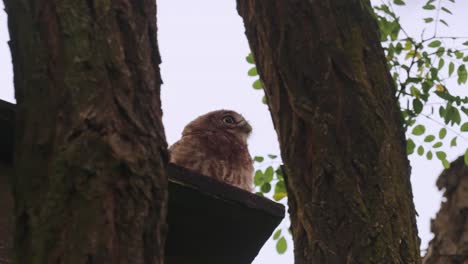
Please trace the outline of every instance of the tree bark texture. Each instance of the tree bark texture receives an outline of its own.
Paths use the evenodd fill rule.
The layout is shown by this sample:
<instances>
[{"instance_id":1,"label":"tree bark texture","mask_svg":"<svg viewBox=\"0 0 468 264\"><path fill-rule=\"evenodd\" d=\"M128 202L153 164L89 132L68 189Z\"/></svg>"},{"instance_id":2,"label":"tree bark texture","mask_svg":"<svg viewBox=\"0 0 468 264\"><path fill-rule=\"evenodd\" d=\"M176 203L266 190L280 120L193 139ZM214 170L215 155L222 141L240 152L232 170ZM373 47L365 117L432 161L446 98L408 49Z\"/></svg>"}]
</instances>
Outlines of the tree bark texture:
<instances>
[{"instance_id":1,"label":"tree bark texture","mask_svg":"<svg viewBox=\"0 0 468 264\"><path fill-rule=\"evenodd\" d=\"M6 8L11 39L10 45L14 67L14 78L17 107L14 191L16 224L15 245L15 263L67 263L163 263L166 228L167 179L165 173L167 161L167 147L161 117L160 88L161 82L159 66L160 62L156 33L156 6L153 0L111 0L107 1L89 0L84 1L64 0L4 0Z\"/></svg>"},{"instance_id":2,"label":"tree bark texture","mask_svg":"<svg viewBox=\"0 0 468 264\"><path fill-rule=\"evenodd\" d=\"M444 200L441 204L441 208L431 223L431 229L435 236L431 241L426 254L423 260L423 264L449 264L468 263L468 171L468 167L464 163L464 157L461 156L451 164L450 168L443 171L437 181L437 186L440 190L444 190Z\"/></svg>"},{"instance_id":3,"label":"tree bark texture","mask_svg":"<svg viewBox=\"0 0 468 264\"><path fill-rule=\"evenodd\" d=\"M286 177L296 264L311 263L420 263L419 247L410 179L410 168L405 149L405 139L393 81L389 73L370 4L367 0L301 0L279 1L255 0L237 0L239 14L243 17L247 35L265 90L267 101L280 144Z\"/></svg>"}]
</instances>

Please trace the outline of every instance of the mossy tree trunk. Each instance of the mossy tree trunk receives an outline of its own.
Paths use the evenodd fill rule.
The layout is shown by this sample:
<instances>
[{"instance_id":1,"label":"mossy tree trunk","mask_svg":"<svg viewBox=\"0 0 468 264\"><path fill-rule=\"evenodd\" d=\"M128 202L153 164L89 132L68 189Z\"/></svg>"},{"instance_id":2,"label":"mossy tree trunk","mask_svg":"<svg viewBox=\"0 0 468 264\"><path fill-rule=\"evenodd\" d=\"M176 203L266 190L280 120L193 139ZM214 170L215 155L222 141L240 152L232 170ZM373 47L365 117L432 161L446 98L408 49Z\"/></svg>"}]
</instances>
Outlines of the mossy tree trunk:
<instances>
[{"instance_id":1,"label":"mossy tree trunk","mask_svg":"<svg viewBox=\"0 0 468 264\"><path fill-rule=\"evenodd\" d=\"M419 247L410 180L410 169L406 154L404 133L393 81L389 73L369 1L365 0L281 1L249 0L237 0L239 14L243 17L247 35L265 90L267 101L280 144L286 177L296 264L315 263L420 263Z\"/></svg>"},{"instance_id":2,"label":"mossy tree trunk","mask_svg":"<svg viewBox=\"0 0 468 264\"><path fill-rule=\"evenodd\" d=\"M165 173L167 158L167 146L161 119L160 88L161 82L159 66L160 60L156 35L156 6L153 0L128 1L124 0L97 1L53 0L4 0L6 8L11 39L10 45L14 67L14 77L17 106L14 192L16 225L15 248L15 263L163 263L166 228L167 179Z\"/></svg>"}]
</instances>

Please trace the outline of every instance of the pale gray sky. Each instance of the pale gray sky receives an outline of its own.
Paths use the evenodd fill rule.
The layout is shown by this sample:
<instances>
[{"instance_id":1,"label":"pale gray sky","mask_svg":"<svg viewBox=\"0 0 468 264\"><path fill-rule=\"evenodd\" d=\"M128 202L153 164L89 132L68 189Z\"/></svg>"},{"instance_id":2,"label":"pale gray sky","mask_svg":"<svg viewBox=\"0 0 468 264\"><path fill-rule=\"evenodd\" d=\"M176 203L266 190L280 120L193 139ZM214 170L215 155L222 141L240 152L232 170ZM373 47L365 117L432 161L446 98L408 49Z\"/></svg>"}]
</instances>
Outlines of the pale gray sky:
<instances>
[{"instance_id":1,"label":"pale gray sky","mask_svg":"<svg viewBox=\"0 0 468 264\"><path fill-rule=\"evenodd\" d=\"M262 93L251 88L252 79L245 74L251 66L245 62L245 57L249 52L241 18L237 14L234 0L229 1L209 0L200 1L180 0L158 0L158 36L162 60L162 75L164 83L162 90L162 98L166 133L169 145L179 138L183 127L195 117L211 110L223 108L235 110L242 113L253 125L254 132L250 140L250 150L253 155L279 153L276 135L273 129L267 107L261 103ZM432 236L429 229L430 221L439 207L442 195L435 187L435 181L442 168L438 161L430 161L411 155L413 192L417 211L419 212L418 223L419 233L422 240L421 248L426 248L428 241ZM12 78L11 60L7 44L8 36L5 13L0 11L0 82L3 86L0 90L0 99L14 102ZM411 34L418 36L423 26L422 17L432 16L419 8L423 1L407 1L411 6L398 9L404 27ZM468 8L468 1L460 1L456 4L447 4L455 14L445 19L451 24L449 31L443 26L439 27L444 35L468 36L468 29L463 20ZM274 248L274 244L270 241L262 250L254 263L259 264L276 263L293 264L292 247L283 255L279 257ZM459 148L448 150L449 160L457 158L468 144L468 142L459 139ZM441 129L437 125L426 123L430 130ZM466 94L467 86L458 89Z\"/></svg>"}]
</instances>

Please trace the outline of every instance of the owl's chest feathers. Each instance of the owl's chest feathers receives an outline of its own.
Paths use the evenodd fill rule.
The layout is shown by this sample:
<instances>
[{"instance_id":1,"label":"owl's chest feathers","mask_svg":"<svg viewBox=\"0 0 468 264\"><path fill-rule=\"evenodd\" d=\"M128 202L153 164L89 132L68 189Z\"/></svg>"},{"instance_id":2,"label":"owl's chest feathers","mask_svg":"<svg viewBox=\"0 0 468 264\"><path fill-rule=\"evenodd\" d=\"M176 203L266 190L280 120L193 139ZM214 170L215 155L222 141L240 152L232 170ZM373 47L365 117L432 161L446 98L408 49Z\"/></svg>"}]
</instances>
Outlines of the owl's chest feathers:
<instances>
[{"instance_id":1,"label":"owl's chest feathers","mask_svg":"<svg viewBox=\"0 0 468 264\"><path fill-rule=\"evenodd\" d=\"M252 163L250 155L248 151L247 144L239 140L238 138L227 133L219 133L213 132L211 133L206 133L195 135L193 135L193 139L199 142L203 148L198 149L198 154L205 164L211 170L217 170L211 174L225 174L225 170L231 171L229 174L245 173L241 170ZM220 167L222 168L223 172L220 172Z\"/></svg>"},{"instance_id":2,"label":"owl's chest feathers","mask_svg":"<svg viewBox=\"0 0 468 264\"><path fill-rule=\"evenodd\" d=\"M187 135L187 137L191 137L190 141L191 140L198 141L198 144L203 147L198 150L202 156L208 157L215 157L220 160L230 161L234 162L239 159L244 159L246 155L250 160L250 156L248 151L247 144L243 142L236 137L227 133L205 132L207 133L203 133Z\"/></svg>"},{"instance_id":3,"label":"owl's chest feathers","mask_svg":"<svg viewBox=\"0 0 468 264\"><path fill-rule=\"evenodd\" d=\"M185 135L181 140L184 146L190 147L190 151L184 147L174 147L174 154L186 153L182 155L177 155L171 160L174 162L205 175L214 177L247 190L252 190L252 185L253 163L248 151L247 144L235 136L224 133L195 133Z\"/></svg>"}]
</instances>

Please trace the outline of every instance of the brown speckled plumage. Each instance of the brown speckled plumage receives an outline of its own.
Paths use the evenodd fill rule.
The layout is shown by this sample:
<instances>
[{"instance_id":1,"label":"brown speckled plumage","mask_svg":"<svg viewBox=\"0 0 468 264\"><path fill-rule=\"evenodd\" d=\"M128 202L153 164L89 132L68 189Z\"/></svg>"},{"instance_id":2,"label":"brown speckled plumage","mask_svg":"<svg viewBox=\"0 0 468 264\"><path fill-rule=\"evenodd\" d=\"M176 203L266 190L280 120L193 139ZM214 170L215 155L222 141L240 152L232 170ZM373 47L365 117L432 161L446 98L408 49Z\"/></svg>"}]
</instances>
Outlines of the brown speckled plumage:
<instances>
[{"instance_id":1,"label":"brown speckled plumage","mask_svg":"<svg viewBox=\"0 0 468 264\"><path fill-rule=\"evenodd\" d=\"M253 163L247 147L247 139L251 132L251 127L245 119L239 114L233 111L227 110L219 110L208 113L197 118L191 122L184 128L181 139L174 144L169 149L171 158L170 161L175 164L205 175L209 176L252 192Z\"/></svg>"}]
</instances>

